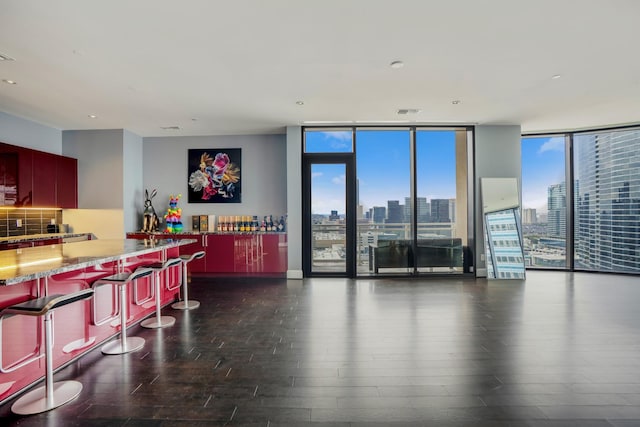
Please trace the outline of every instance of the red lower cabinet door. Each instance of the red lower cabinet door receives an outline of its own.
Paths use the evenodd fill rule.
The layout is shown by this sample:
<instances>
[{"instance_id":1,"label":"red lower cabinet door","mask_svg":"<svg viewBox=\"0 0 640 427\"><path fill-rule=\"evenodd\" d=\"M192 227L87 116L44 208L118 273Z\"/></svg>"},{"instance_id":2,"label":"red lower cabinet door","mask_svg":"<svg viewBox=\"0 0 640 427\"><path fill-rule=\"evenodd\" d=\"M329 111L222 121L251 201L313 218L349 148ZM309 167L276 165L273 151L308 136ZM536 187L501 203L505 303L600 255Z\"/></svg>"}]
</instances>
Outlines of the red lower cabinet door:
<instances>
[{"instance_id":1,"label":"red lower cabinet door","mask_svg":"<svg viewBox=\"0 0 640 427\"><path fill-rule=\"evenodd\" d=\"M262 249L263 253L261 271L265 273L286 273L287 267L287 256L286 235L282 234L267 234L263 236Z\"/></svg>"},{"instance_id":2,"label":"red lower cabinet door","mask_svg":"<svg viewBox=\"0 0 640 427\"><path fill-rule=\"evenodd\" d=\"M220 235L206 235L206 272L211 273L233 273L235 269L234 235L229 234L229 235L222 234Z\"/></svg>"}]
</instances>

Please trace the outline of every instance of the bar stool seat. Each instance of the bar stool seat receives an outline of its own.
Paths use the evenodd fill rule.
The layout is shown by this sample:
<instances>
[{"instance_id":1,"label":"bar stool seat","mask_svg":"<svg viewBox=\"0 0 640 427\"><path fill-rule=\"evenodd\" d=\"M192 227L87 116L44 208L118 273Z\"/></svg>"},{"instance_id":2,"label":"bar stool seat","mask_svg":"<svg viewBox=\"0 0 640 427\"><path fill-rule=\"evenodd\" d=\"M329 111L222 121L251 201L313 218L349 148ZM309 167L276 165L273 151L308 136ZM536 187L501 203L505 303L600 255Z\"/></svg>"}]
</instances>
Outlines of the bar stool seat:
<instances>
[{"instance_id":1,"label":"bar stool seat","mask_svg":"<svg viewBox=\"0 0 640 427\"><path fill-rule=\"evenodd\" d=\"M79 395L82 389L82 384L77 381L69 381L53 382L53 338L52 315L54 310L66 305L89 298L94 294L93 289L83 289L83 290L64 295L57 294L31 300L5 308L0 315L15 315L44 316L45 328L45 385L29 392L18 399L11 407L12 412L21 415L35 414L51 410L69 402ZM32 360L40 359L37 357Z\"/></svg>"},{"instance_id":2,"label":"bar stool seat","mask_svg":"<svg viewBox=\"0 0 640 427\"><path fill-rule=\"evenodd\" d=\"M140 324L142 327L155 329L173 326L175 323L175 318L171 316L161 316L161 285L160 274L167 271L171 267L178 265L181 265L182 261L180 258L171 258L164 262L159 262L147 265L143 268L147 268L153 270L152 278L153 286L155 290L156 313L155 317L146 319Z\"/></svg>"},{"instance_id":3,"label":"bar stool seat","mask_svg":"<svg viewBox=\"0 0 640 427\"><path fill-rule=\"evenodd\" d=\"M182 261L182 274L183 300L179 302L174 303L171 307L175 309L186 310L196 309L200 306L200 302L198 301L188 299L188 285L187 283L188 279L187 268L189 263L194 260L203 258L205 255L205 251L199 251L192 254L181 255L180 258Z\"/></svg>"},{"instance_id":4,"label":"bar stool seat","mask_svg":"<svg viewBox=\"0 0 640 427\"><path fill-rule=\"evenodd\" d=\"M119 311L121 333L120 338L104 345L101 350L103 354L110 355L124 354L130 352L135 351L143 347L145 343L144 338L138 337L128 337L126 323L128 318L127 311L128 304L127 293L127 287L137 279L151 275L154 271L149 268L140 268L132 273L119 273L96 280L91 287L95 290L101 286L112 285L117 287L119 296L118 300L118 309L116 313L103 319L96 319L96 298L93 299L94 315L93 321L95 325L101 325L116 318Z\"/></svg>"}]
</instances>

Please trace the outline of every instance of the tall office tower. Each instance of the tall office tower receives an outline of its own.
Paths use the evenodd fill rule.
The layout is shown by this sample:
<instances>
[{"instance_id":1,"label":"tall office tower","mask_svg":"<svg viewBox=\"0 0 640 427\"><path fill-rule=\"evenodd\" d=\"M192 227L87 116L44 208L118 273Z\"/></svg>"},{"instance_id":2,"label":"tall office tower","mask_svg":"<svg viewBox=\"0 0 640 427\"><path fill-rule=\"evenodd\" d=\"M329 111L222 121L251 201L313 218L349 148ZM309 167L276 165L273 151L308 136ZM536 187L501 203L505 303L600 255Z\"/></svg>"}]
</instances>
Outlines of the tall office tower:
<instances>
[{"instance_id":1,"label":"tall office tower","mask_svg":"<svg viewBox=\"0 0 640 427\"><path fill-rule=\"evenodd\" d=\"M537 216L536 209L530 208L525 208L523 209L522 210L522 215L523 224L536 224L537 222Z\"/></svg>"},{"instance_id":2,"label":"tall office tower","mask_svg":"<svg viewBox=\"0 0 640 427\"><path fill-rule=\"evenodd\" d=\"M373 223L383 223L385 222L386 214L386 208L384 207L378 207L374 206L372 209L373 211Z\"/></svg>"},{"instance_id":3,"label":"tall office tower","mask_svg":"<svg viewBox=\"0 0 640 427\"><path fill-rule=\"evenodd\" d=\"M574 219L574 235L575 265L579 268L607 271L619 271L640 272L640 170L638 166L640 162L640 130L630 130L597 134L575 135L574 141L575 212Z\"/></svg>"},{"instance_id":4,"label":"tall office tower","mask_svg":"<svg viewBox=\"0 0 640 427\"><path fill-rule=\"evenodd\" d=\"M550 236L564 238L566 235L566 216L567 212L566 201L566 186L564 182L549 186L548 191L548 199L547 234Z\"/></svg>"},{"instance_id":5,"label":"tall office tower","mask_svg":"<svg viewBox=\"0 0 640 427\"><path fill-rule=\"evenodd\" d=\"M409 197L405 197L404 211L403 216L404 214L404 222L408 222L407 223L412 221L412 213L411 208L412 210L411 198Z\"/></svg>"},{"instance_id":6,"label":"tall office tower","mask_svg":"<svg viewBox=\"0 0 640 427\"><path fill-rule=\"evenodd\" d=\"M431 222L442 223L446 223L451 222L449 215L449 199L431 199Z\"/></svg>"},{"instance_id":7,"label":"tall office tower","mask_svg":"<svg viewBox=\"0 0 640 427\"><path fill-rule=\"evenodd\" d=\"M417 223L428 223L430 215L429 206L426 197L416 197L417 217ZM411 197L405 197L404 212L404 221L409 223L412 219L411 210Z\"/></svg>"},{"instance_id":8,"label":"tall office tower","mask_svg":"<svg viewBox=\"0 0 640 427\"><path fill-rule=\"evenodd\" d=\"M386 223L404 223L404 205L400 205L398 200L388 200L387 203L388 204L387 211L387 216Z\"/></svg>"},{"instance_id":9,"label":"tall office tower","mask_svg":"<svg viewBox=\"0 0 640 427\"><path fill-rule=\"evenodd\" d=\"M337 210L332 210L331 213L330 217L329 215L329 220L334 221L336 221L340 219L340 217Z\"/></svg>"},{"instance_id":10,"label":"tall office tower","mask_svg":"<svg viewBox=\"0 0 640 427\"><path fill-rule=\"evenodd\" d=\"M416 202L417 200L417 215L419 223L428 223L430 220L430 208L428 203L426 197L417 197Z\"/></svg>"},{"instance_id":11,"label":"tall office tower","mask_svg":"<svg viewBox=\"0 0 640 427\"><path fill-rule=\"evenodd\" d=\"M455 223L456 217L456 199L454 198L450 199L449 200L449 217L451 222L454 223Z\"/></svg>"}]
</instances>

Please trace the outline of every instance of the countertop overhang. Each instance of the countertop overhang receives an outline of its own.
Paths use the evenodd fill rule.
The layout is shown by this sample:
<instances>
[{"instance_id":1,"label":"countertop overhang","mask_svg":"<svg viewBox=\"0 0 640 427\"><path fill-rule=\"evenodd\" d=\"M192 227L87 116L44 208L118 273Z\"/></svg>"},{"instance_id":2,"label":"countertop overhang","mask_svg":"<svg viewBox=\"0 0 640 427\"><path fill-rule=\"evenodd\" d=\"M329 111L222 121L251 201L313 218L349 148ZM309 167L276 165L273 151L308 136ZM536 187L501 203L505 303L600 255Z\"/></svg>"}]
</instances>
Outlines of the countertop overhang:
<instances>
[{"instance_id":1,"label":"countertop overhang","mask_svg":"<svg viewBox=\"0 0 640 427\"><path fill-rule=\"evenodd\" d=\"M146 240L124 239L105 239L103 240L90 240L61 244L19 249L0 251L0 286L12 285L57 274L80 269L130 257L138 256L188 244L195 243L196 239L152 239Z\"/></svg>"}]
</instances>

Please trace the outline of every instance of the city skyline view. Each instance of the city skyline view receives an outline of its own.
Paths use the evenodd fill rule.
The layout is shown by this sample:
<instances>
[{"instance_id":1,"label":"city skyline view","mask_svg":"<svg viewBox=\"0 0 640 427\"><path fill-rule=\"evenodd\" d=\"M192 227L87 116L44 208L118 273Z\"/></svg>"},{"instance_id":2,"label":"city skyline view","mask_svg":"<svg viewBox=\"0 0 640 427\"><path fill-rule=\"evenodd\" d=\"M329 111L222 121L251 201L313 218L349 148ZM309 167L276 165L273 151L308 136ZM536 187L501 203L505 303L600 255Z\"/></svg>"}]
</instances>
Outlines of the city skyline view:
<instances>
[{"instance_id":1,"label":"city skyline view","mask_svg":"<svg viewBox=\"0 0 640 427\"><path fill-rule=\"evenodd\" d=\"M565 182L565 141L563 135L553 137L534 137L522 139L522 159L527 159L522 164L522 209L535 209L538 215L548 213L548 190L551 186Z\"/></svg>"},{"instance_id":2,"label":"city skyline view","mask_svg":"<svg viewBox=\"0 0 640 427\"><path fill-rule=\"evenodd\" d=\"M365 212L374 207L386 207L389 200L396 200L403 204L406 197L410 197L410 134L408 130L359 130L356 134L356 167L359 202ZM417 197L425 197L429 200L434 199L454 199L456 194L455 131L425 131L421 130L416 132L416 153L418 165L417 184ZM312 213L316 214L329 215L332 210L338 210L340 214L344 214L344 199L345 173L344 166L328 164L315 164L312 173L313 196ZM307 150L318 152L351 152L351 131L327 131L325 132L307 132L306 137Z\"/></svg>"}]
</instances>

